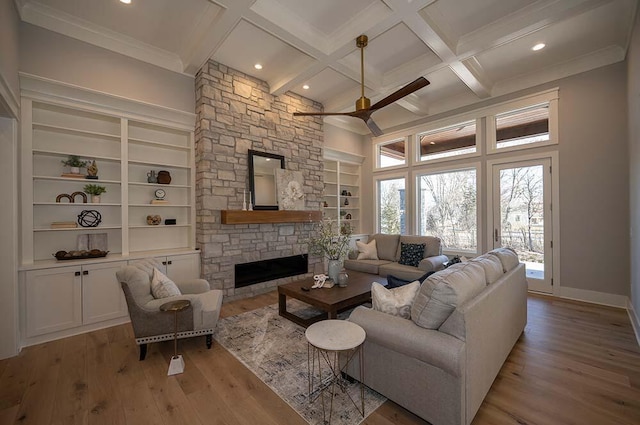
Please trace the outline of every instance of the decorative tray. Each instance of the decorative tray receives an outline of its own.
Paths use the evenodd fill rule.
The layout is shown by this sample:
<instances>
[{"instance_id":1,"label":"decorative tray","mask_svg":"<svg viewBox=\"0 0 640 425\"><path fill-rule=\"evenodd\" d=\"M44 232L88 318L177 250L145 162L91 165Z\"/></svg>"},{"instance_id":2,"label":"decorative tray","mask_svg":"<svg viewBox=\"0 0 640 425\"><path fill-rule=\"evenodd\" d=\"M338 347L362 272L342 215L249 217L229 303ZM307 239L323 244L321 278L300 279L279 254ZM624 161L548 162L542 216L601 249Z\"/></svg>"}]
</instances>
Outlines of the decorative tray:
<instances>
[{"instance_id":1,"label":"decorative tray","mask_svg":"<svg viewBox=\"0 0 640 425\"><path fill-rule=\"evenodd\" d=\"M88 251L59 251L52 255L59 261L70 260L74 260L94 258L98 258L105 257L109 251L103 251L95 249Z\"/></svg>"}]
</instances>

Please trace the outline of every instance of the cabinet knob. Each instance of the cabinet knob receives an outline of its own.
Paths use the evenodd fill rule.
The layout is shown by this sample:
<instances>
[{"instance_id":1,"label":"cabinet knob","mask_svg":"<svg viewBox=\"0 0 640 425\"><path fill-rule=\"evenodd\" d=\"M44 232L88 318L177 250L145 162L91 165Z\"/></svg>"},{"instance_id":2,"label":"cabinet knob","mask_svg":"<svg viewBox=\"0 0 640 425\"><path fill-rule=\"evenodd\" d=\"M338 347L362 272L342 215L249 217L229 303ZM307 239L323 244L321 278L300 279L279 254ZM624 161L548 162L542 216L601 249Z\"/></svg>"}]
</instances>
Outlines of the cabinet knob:
<instances>
[{"instance_id":1,"label":"cabinet knob","mask_svg":"<svg viewBox=\"0 0 640 425\"><path fill-rule=\"evenodd\" d=\"M165 261L162 262L163 265L167 265L167 262Z\"/></svg>"},{"instance_id":2,"label":"cabinet knob","mask_svg":"<svg viewBox=\"0 0 640 425\"><path fill-rule=\"evenodd\" d=\"M172 263L172 261L168 261L168 264L171 265Z\"/></svg>"},{"instance_id":3,"label":"cabinet knob","mask_svg":"<svg viewBox=\"0 0 640 425\"><path fill-rule=\"evenodd\" d=\"M90 273L86 270L82 272L83 275L87 275Z\"/></svg>"},{"instance_id":4,"label":"cabinet knob","mask_svg":"<svg viewBox=\"0 0 640 425\"><path fill-rule=\"evenodd\" d=\"M74 276L79 276L82 274L78 271L77 270L74 274L76 275Z\"/></svg>"}]
</instances>

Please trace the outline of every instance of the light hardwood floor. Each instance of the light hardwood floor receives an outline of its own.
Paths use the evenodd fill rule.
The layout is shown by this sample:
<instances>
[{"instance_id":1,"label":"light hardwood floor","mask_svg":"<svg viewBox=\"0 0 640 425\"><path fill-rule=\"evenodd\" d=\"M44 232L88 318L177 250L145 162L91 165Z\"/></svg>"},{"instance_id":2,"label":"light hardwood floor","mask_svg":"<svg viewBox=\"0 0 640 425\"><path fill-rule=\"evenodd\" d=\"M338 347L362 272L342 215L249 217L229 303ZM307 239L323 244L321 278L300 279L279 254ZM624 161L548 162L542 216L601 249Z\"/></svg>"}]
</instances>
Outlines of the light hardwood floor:
<instances>
[{"instance_id":1,"label":"light hardwood floor","mask_svg":"<svg viewBox=\"0 0 640 425\"><path fill-rule=\"evenodd\" d=\"M0 361L0 424L68 425L85 424L133 425L286 424L306 424L295 412L228 352L215 343L211 350L206 350L203 337L180 341L187 366L184 374L172 377L166 376L172 343L151 344L146 360L140 363L130 324L111 328L26 348L16 357ZM626 311L530 295L528 324L524 334L512 351L472 424L630 424L640 424L640 353ZM364 424L377 425L427 423L388 400L367 418ZM233 315L277 302L276 292L223 305L222 316Z\"/></svg>"}]
</instances>

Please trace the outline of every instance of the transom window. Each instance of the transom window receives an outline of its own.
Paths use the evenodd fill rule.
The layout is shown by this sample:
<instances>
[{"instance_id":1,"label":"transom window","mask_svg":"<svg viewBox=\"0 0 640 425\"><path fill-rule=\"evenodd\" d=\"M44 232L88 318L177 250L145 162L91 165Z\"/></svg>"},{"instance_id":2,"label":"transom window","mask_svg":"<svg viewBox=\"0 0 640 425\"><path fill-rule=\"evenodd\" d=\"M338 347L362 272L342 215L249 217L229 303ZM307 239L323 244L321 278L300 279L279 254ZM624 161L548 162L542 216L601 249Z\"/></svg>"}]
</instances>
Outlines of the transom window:
<instances>
[{"instance_id":1,"label":"transom window","mask_svg":"<svg viewBox=\"0 0 640 425\"><path fill-rule=\"evenodd\" d=\"M499 149L535 143L546 142L550 141L549 128L549 103L519 110L504 113L496 115L495 119L496 123L496 148Z\"/></svg>"},{"instance_id":2,"label":"transom window","mask_svg":"<svg viewBox=\"0 0 640 425\"><path fill-rule=\"evenodd\" d=\"M455 124L450 126L417 134L416 138L419 146L419 160L424 161L468 154L476 152L476 121L472 120Z\"/></svg>"},{"instance_id":3,"label":"transom window","mask_svg":"<svg viewBox=\"0 0 640 425\"><path fill-rule=\"evenodd\" d=\"M377 162L378 168L384 168L396 166L406 165L406 138L402 138L387 142L377 144Z\"/></svg>"}]
</instances>

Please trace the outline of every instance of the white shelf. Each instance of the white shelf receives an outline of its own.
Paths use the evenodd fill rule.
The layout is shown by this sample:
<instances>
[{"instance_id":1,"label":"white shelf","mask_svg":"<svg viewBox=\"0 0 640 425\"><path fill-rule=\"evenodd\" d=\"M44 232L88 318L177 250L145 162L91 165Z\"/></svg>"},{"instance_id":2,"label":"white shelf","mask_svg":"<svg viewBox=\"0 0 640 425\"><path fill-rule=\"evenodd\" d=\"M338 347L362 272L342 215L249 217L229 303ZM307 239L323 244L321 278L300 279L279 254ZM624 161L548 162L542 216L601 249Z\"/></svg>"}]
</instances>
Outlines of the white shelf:
<instances>
[{"instance_id":1,"label":"white shelf","mask_svg":"<svg viewBox=\"0 0 640 425\"><path fill-rule=\"evenodd\" d=\"M33 155L51 155L63 157L68 157L69 155L73 155L78 156L84 158L89 158L99 160L120 162L119 158L103 156L93 155L78 154L77 152L67 152L57 151L38 149L33 149Z\"/></svg>"},{"instance_id":2,"label":"white shelf","mask_svg":"<svg viewBox=\"0 0 640 425\"><path fill-rule=\"evenodd\" d=\"M122 182L115 180L91 179L86 179L67 177L44 176L40 175L34 175L33 178L35 180L61 181L70 182L79 182L87 184L95 183L112 184L116 184L120 185Z\"/></svg>"},{"instance_id":3,"label":"white shelf","mask_svg":"<svg viewBox=\"0 0 640 425\"><path fill-rule=\"evenodd\" d=\"M169 207L188 208L192 206L191 205L185 204L153 204L150 203L146 204L129 204L129 207L134 207L138 208L145 207L160 207L164 208Z\"/></svg>"},{"instance_id":4,"label":"white shelf","mask_svg":"<svg viewBox=\"0 0 640 425\"><path fill-rule=\"evenodd\" d=\"M192 168L188 165L179 165L164 163L155 162L149 161L133 160L129 160L129 164L133 164L149 166L158 167L163 167L181 169L189 169Z\"/></svg>"},{"instance_id":5,"label":"white shelf","mask_svg":"<svg viewBox=\"0 0 640 425\"><path fill-rule=\"evenodd\" d=\"M143 144L152 146L156 146L170 149L184 151L190 151L191 147L184 146L172 145L167 143L159 142L148 140L136 138L130 138L128 139L131 144L131 142L139 144Z\"/></svg>"},{"instance_id":6,"label":"white shelf","mask_svg":"<svg viewBox=\"0 0 640 425\"><path fill-rule=\"evenodd\" d=\"M122 226L108 226L86 227L79 226L75 228L54 228L56 229L48 228L34 228L33 231L36 232L59 232L78 231L101 230L105 230L122 229Z\"/></svg>"},{"instance_id":7,"label":"white shelf","mask_svg":"<svg viewBox=\"0 0 640 425\"><path fill-rule=\"evenodd\" d=\"M40 123L33 123L33 128L36 129L51 131L62 133L84 135L105 138L120 142L120 135L116 135L112 134L80 129L73 128Z\"/></svg>"},{"instance_id":8,"label":"white shelf","mask_svg":"<svg viewBox=\"0 0 640 425\"><path fill-rule=\"evenodd\" d=\"M79 206L94 206L92 207L101 206L121 206L121 203L107 203L103 202L99 203L88 203L90 202L84 203L78 202L74 203L66 202L34 202L33 205L50 206L66 206L70 207Z\"/></svg>"},{"instance_id":9,"label":"white shelf","mask_svg":"<svg viewBox=\"0 0 640 425\"><path fill-rule=\"evenodd\" d=\"M135 186L158 187L159 187L166 188L164 187L173 188L191 188L191 186L189 185L170 184L151 183L143 182L130 182L127 184Z\"/></svg>"},{"instance_id":10,"label":"white shelf","mask_svg":"<svg viewBox=\"0 0 640 425\"><path fill-rule=\"evenodd\" d=\"M189 224L183 224L169 225L161 224L159 225L139 225L129 226L129 229L151 229L158 230L156 229L175 228L187 228L192 226Z\"/></svg>"}]
</instances>

